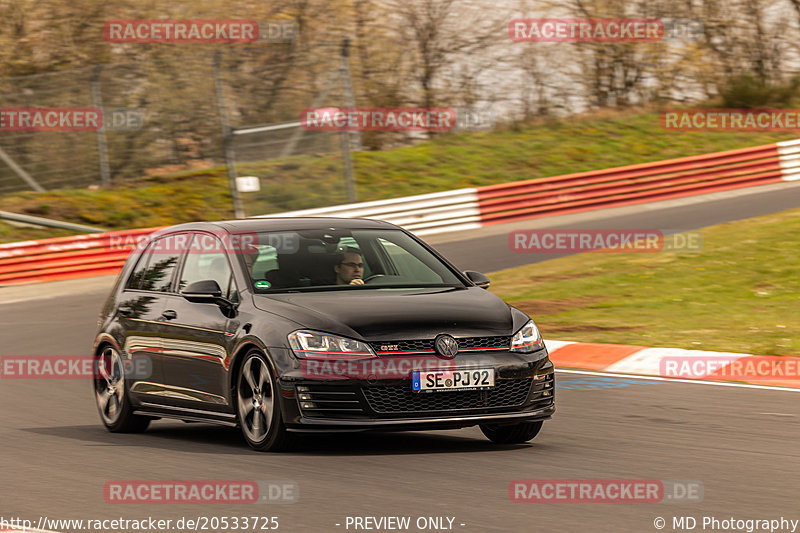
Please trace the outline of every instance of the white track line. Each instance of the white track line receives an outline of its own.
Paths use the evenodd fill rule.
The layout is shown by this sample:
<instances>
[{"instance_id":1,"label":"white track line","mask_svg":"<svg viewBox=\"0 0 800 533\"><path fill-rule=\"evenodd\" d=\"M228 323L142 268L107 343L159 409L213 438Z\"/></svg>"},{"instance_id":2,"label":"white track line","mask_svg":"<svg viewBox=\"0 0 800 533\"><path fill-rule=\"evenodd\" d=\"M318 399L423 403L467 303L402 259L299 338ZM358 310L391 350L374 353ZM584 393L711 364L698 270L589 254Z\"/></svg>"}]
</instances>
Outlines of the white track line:
<instances>
[{"instance_id":1,"label":"white track line","mask_svg":"<svg viewBox=\"0 0 800 533\"><path fill-rule=\"evenodd\" d=\"M760 385L741 383L711 381L661 377L614 373L592 371L576 370L570 370L557 368L555 372L560 373L581 374L608 377L616 377L630 379L638 379L648 381L658 381L684 383L715 386L757 389L773 390L795 392L800 392L800 388L793 388L776 386Z\"/></svg>"}]
</instances>

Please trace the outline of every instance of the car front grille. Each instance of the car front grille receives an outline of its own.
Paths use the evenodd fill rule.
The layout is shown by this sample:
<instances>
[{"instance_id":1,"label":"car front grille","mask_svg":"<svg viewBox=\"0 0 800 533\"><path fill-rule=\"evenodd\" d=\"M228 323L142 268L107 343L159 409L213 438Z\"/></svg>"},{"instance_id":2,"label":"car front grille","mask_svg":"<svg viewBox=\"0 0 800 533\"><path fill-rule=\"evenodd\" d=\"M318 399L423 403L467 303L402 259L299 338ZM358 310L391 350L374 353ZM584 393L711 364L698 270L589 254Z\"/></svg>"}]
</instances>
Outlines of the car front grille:
<instances>
[{"instance_id":1,"label":"car front grille","mask_svg":"<svg viewBox=\"0 0 800 533\"><path fill-rule=\"evenodd\" d=\"M520 379L498 380L494 389L482 391L451 391L427 393L416 393L411 390L411 384L363 387L362 391L371 408L378 413L403 413L474 410L490 408L515 407L522 406L527 399L533 383L531 378Z\"/></svg>"},{"instance_id":2,"label":"car front grille","mask_svg":"<svg viewBox=\"0 0 800 533\"><path fill-rule=\"evenodd\" d=\"M380 355L402 354L415 353L434 353L434 339L424 339L420 340L411 340L391 341L369 342L374 351ZM460 351L503 350L507 350L510 348L511 336L486 336L484 337L472 337L456 338Z\"/></svg>"}]
</instances>

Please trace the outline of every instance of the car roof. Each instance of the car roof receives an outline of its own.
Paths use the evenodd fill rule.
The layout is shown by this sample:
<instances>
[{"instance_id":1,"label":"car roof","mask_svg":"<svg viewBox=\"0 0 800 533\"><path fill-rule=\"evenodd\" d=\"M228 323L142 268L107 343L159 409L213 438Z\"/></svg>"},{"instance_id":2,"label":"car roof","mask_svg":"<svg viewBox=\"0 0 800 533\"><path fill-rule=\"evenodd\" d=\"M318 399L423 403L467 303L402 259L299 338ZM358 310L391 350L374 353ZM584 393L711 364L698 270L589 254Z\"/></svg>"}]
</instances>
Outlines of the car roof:
<instances>
[{"instance_id":1,"label":"car roof","mask_svg":"<svg viewBox=\"0 0 800 533\"><path fill-rule=\"evenodd\" d=\"M173 226L160 230L158 234L171 233L176 231L197 230L217 231L221 230L231 233L270 231L286 231L316 229L400 229L395 225L384 221L358 218L310 217L270 217L203 222L193 222Z\"/></svg>"}]
</instances>

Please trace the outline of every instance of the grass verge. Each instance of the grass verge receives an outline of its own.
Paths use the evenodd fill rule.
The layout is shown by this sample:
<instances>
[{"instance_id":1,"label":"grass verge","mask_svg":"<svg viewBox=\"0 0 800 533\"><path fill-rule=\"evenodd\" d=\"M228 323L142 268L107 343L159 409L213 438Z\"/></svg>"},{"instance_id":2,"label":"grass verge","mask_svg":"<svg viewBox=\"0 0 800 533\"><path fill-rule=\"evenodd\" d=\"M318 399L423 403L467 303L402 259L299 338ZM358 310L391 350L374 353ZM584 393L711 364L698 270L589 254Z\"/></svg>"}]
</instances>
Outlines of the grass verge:
<instances>
[{"instance_id":1,"label":"grass verge","mask_svg":"<svg viewBox=\"0 0 800 533\"><path fill-rule=\"evenodd\" d=\"M791 134L777 132L745 133L715 132L665 132L660 129L658 113L637 111L616 112L602 111L591 115L508 126L491 132L472 132L441 135L429 141L390 150L354 153L358 200L365 201L507 182L618 166L758 145L791 138ZM7 194L0 198L0 209L113 229L158 226L198 220L224 219L233 216L225 168L218 167L128 181L108 188ZM247 215L264 214L346 202L341 160L336 155L304 155L239 166L240 175L251 174L261 178L262 192L245 194ZM22 233L4 232L0 240L22 240Z\"/></svg>"},{"instance_id":2,"label":"grass verge","mask_svg":"<svg viewBox=\"0 0 800 533\"><path fill-rule=\"evenodd\" d=\"M586 253L497 272L492 275L492 292L535 318L545 338L586 342L612 343L736 352L763 355L800 355L800 277L798 273L798 251L800 247L800 208L773 214L709 227L702 230L704 245L699 253Z\"/></svg>"}]
</instances>

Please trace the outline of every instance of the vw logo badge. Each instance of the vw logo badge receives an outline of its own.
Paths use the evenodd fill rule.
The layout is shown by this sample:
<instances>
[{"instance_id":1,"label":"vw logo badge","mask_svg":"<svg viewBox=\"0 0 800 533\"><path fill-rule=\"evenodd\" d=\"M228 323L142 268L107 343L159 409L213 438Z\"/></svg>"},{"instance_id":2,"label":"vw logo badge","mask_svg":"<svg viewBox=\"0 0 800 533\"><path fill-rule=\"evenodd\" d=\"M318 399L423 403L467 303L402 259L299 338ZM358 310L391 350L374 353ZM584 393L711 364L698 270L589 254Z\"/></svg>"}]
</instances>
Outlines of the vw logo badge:
<instances>
[{"instance_id":1,"label":"vw logo badge","mask_svg":"<svg viewBox=\"0 0 800 533\"><path fill-rule=\"evenodd\" d=\"M437 354L448 359L454 358L458 352L458 344L455 338L446 334L441 334L436 337L434 343L434 347Z\"/></svg>"}]
</instances>

